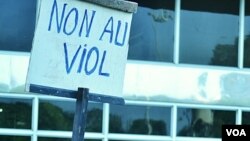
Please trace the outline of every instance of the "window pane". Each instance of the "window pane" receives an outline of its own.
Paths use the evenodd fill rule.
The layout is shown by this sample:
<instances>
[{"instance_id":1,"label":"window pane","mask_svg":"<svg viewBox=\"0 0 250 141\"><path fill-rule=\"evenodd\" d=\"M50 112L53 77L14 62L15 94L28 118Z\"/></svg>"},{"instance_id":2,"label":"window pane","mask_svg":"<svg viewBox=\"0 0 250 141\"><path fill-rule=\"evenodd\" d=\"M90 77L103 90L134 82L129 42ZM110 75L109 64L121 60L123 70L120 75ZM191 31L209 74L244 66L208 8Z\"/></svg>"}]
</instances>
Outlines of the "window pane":
<instances>
[{"instance_id":1,"label":"window pane","mask_svg":"<svg viewBox=\"0 0 250 141\"><path fill-rule=\"evenodd\" d=\"M233 111L209 110L211 109L194 109L184 108L180 108L178 109L177 128L177 135L179 136L200 137L221 137L221 128L223 124L235 124L235 112Z\"/></svg>"},{"instance_id":2,"label":"window pane","mask_svg":"<svg viewBox=\"0 0 250 141\"><path fill-rule=\"evenodd\" d=\"M180 36L180 63L184 63L212 65L231 66L237 66L237 56L239 24L239 0L181 0L181 13Z\"/></svg>"},{"instance_id":3,"label":"window pane","mask_svg":"<svg viewBox=\"0 0 250 141\"><path fill-rule=\"evenodd\" d=\"M139 106L135 106L129 105L123 106L115 105L111 105L110 112L110 121L109 128L110 132L115 133L122 133L141 134L162 135L169 135L170 129L170 108L162 107Z\"/></svg>"},{"instance_id":4,"label":"window pane","mask_svg":"<svg viewBox=\"0 0 250 141\"><path fill-rule=\"evenodd\" d=\"M35 25L36 11L36 0L1 0L0 3L0 50L19 51L24 51L29 52L31 49Z\"/></svg>"},{"instance_id":5,"label":"window pane","mask_svg":"<svg viewBox=\"0 0 250 141\"><path fill-rule=\"evenodd\" d=\"M72 131L73 127L73 122L75 110L75 102L55 101L45 101L45 100L40 102L39 109L39 129L44 130L63 130ZM102 128L102 105L100 104L93 103L89 103L88 108L87 119L86 132L101 132Z\"/></svg>"},{"instance_id":6,"label":"window pane","mask_svg":"<svg viewBox=\"0 0 250 141\"><path fill-rule=\"evenodd\" d=\"M174 0L153 0L149 1L137 0L133 0L139 4L137 11L133 16L130 35L129 48L128 59L142 60L159 61L172 62L173 58L174 31Z\"/></svg>"},{"instance_id":7,"label":"window pane","mask_svg":"<svg viewBox=\"0 0 250 141\"><path fill-rule=\"evenodd\" d=\"M246 7L246 11L245 15L246 13L245 20L245 34L244 49L244 66L246 67L250 67L250 9L249 4L250 6L250 0L246 0L246 4L245 2Z\"/></svg>"},{"instance_id":8,"label":"window pane","mask_svg":"<svg viewBox=\"0 0 250 141\"><path fill-rule=\"evenodd\" d=\"M32 105L31 107L32 101L30 100L19 99L5 98L0 98L0 128L7 128L26 129L30 129L31 127L31 121Z\"/></svg>"},{"instance_id":9,"label":"window pane","mask_svg":"<svg viewBox=\"0 0 250 141\"><path fill-rule=\"evenodd\" d=\"M243 112L242 115L242 124L244 125L245 124L250 125L250 119L249 121L250 117L250 112Z\"/></svg>"},{"instance_id":10,"label":"window pane","mask_svg":"<svg viewBox=\"0 0 250 141\"><path fill-rule=\"evenodd\" d=\"M6 136L0 135L0 140L3 141L30 141L30 137L16 136Z\"/></svg>"}]
</instances>

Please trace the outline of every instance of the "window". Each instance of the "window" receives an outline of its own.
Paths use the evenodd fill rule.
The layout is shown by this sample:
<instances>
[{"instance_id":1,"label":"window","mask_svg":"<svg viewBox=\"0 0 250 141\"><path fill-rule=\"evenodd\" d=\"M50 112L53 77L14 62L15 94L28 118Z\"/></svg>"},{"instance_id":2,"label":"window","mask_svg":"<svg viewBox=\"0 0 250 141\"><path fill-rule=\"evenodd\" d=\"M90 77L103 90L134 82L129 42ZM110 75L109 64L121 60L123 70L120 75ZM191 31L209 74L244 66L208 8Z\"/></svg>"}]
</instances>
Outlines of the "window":
<instances>
[{"instance_id":1,"label":"window","mask_svg":"<svg viewBox=\"0 0 250 141\"><path fill-rule=\"evenodd\" d=\"M73 128L73 124L75 109L75 102L55 101L41 100L39 106L39 119L38 128L41 130L52 130L67 131L71 131ZM102 128L102 104L90 103L89 102L88 109L86 130L86 132L101 132Z\"/></svg>"},{"instance_id":2,"label":"window","mask_svg":"<svg viewBox=\"0 0 250 141\"><path fill-rule=\"evenodd\" d=\"M250 116L250 112L243 112L242 115L242 124L250 125L250 120L249 122Z\"/></svg>"},{"instance_id":3,"label":"window","mask_svg":"<svg viewBox=\"0 0 250 141\"><path fill-rule=\"evenodd\" d=\"M31 121L32 101L30 100L21 99L5 98L0 98L0 128L4 128L23 129L31 129ZM23 111L25 111L25 114L23 114Z\"/></svg>"},{"instance_id":4,"label":"window","mask_svg":"<svg viewBox=\"0 0 250 141\"><path fill-rule=\"evenodd\" d=\"M216 110L206 109L196 109L184 108L180 108L178 109L178 113L177 124L178 122L177 129L178 133L176 133L180 136L201 137L221 137L221 129L222 125L227 124L235 124L235 112L229 111Z\"/></svg>"},{"instance_id":5,"label":"window","mask_svg":"<svg viewBox=\"0 0 250 141\"><path fill-rule=\"evenodd\" d=\"M30 141L30 137L14 136L0 136L0 140L5 141Z\"/></svg>"},{"instance_id":6,"label":"window","mask_svg":"<svg viewBox=\"0 0 250 141\"><path fill-rule=\"evenodd\" d=\"M174 31L174 0L168 0L146 1L140 0L138 1L139 6L136 13L134 15L132 20L129 47L128 59L155 61L173 62Z\"/></svg>"},{"instance_id":7,"label":"window","mask_svg":"<svg viewBox=\"0 0 250 141\"><path fill-rule=\"evenodd\" d=\"M32 45L33 36L34 32L35 25L36 11L36 0L1 0L0 3L0 50L15 51L21 51L30 52Z\"/></svg>"},{"instance_id":8,"label":"window","mask_svg":"<svg viewBox=\"0 0 250 141\"><path fill-rule=\"evenodd\" d=\"M169 135L170 133L170 108L163 107L141 106L128 105L124 106L112 105L110 109L110 120L109 129L111 133L121 133L136 134L157 135Z\"/></svg>"},{"instance_id":9,"label":"window","mask_svg":"<svg viewBox=\"0 0 250 141\"><path fill-rule=\"evenodd\" d=\"M239 31L238 23L239 21L239 0L219 0L221 1L213 0L181 0L181 8L180 39L180 63L199 64L211 65L232 66L237 66L238 35Z\"/></svg>"},{"instance_id":10,"label":"window","mask_svg":"<svg viewBox=\"0 0 250 141\"><path fill-rule=\"evenodd\" d=\"M244 32L245 36L243 37L245 37L244 42L244 66L249 68L250 66L250 9L248 5L250 5L250 0L246 0L245 5L246 5L245 9L246 7L245 13L246 17L245 15L245 34Z\"/></svg>"}]
</instances>

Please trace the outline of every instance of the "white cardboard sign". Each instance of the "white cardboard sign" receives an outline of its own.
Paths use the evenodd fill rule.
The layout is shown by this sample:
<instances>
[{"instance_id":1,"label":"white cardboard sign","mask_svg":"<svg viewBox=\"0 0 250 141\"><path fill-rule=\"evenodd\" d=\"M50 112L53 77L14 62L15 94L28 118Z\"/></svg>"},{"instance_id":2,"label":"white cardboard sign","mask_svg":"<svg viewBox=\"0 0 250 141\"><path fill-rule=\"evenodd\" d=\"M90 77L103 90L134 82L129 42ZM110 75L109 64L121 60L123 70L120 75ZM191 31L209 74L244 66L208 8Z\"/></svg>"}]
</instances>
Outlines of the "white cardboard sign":
<instances>
[{"instance_id":1,"label":"white cardboard sign","mask_svg":"<svg viewBox=\"0 0 250 141\"><path fill-rule=\"evenodd\" d=\"M71 90L75 90L79 87L89 88L90 93L102 94L110 96L116 96L121 97L122 95L124 76L125 67L127 59L128 46L128 42L132 13L129 13L82 1L74 0L41 0L40 10L36 29L33 41L33 46L30 61L26 84L26 90L29 91L30 84L34 84L38 85Z\"/></svg>"}]
</instances>

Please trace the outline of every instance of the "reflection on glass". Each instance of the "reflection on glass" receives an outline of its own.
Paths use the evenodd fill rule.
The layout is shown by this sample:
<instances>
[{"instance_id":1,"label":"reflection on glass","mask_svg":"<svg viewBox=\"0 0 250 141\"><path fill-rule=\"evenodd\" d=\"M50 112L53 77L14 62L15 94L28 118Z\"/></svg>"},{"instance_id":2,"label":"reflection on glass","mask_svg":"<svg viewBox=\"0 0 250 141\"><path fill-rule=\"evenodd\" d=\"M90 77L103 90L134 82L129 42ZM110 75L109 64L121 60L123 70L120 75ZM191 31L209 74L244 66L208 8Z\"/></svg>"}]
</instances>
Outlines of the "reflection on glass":
<instances>
[{"instance_id":1,"label":"reflection on glass","mask_svg":"<svg viewBox=\"0 0 250 141\"><path fill-rule=\"evenodd\" d=\"M136 13L134 14L132 19L130 36L129 47L128 59L142 60L159 61L171 62L173 57L174 30L174 0L158 1L146 1L132 0L140 3Z\"/></svg>"},{"instance_id":2,"label":"reflection on glass","mask_svg":"<svg viewBox=\"0 0 250 141\"><path fill-rule=\"evenodd\" d=\"M110 121L109 128L110 132L115 133L123 133L138 134L159 135L169 135L170 129L170 108L162 107L137 106L127 105L126 106L112 105L110 109Z\"/></svg>"},{"instance_id":3,"label":"reflection on glass","mask_svg":"<svg viewBox=\"0 0 250 141\"><path fill-rule=\"evenodd\" d=\"M245 15L246 13L245 20L245 32L244 47L244 67L250 67L250 9L249 4L250 6L250 0L247 0L245 1L246 9Z\"/></svg>"},{"instance_id":4,"label":"reflection on glass","mask_svg":"<svg viewBox=\"0 0 250 141\"><path fill-rule=\"evenodd\" d=\"M239 0L182 0L181 3L181 13L180 36L180 63L184 63L212 65L231 66L237 66L238 35L239 27L238 20L239 22Z\"/></svg>"},{"instance_id":5,"label":"reflection on glass","mask_svg":"<svg viewBox=\"0 0 250 141\"><path fill-rule=\"evenodd\" d=\"M30 141L30 137L18 136L10 136L0 135L0 140L3 141Z\"/></svg>"},{"instance_id":6,"label":"reflection on glass","mask_svg":"<svg viewBox=\"0 0 250 141\"><path fill-rule=\"evenodd\" d=\"M7 128L26 129L30 129L31 127L31 118L32 108L31 106L32 102L31 100L7 98L0 98L0 128Z\"/></svg>"},{"instance_id":7,"label":"reflection on glass","mask_svg":"<svg viewBox=\"0 0 250 141\"><path fill-rule=\"evenodd\" d=\"M250 112L243 112L242 115L242 124L245 125L250 125L250 119L249 121L250 117Z\"/></svg>"},{"instance_id":8,"label":"reflection on glass","mask_svg":"<svg viewBox=\"0 0 250 141\"><path fill-rule=\"evenodd\" d=\"M200 137L221 137L221 129L222 125L227 124L235 124L235 112L233 111L221 111L219 110L201 109L178 108L177 127L177 135L179 136Z\"/></svg>"},{"instance_id":9,"label":"reflection on glass","mask_svg":"<svg viewBox=\"0 0 250 141\"><path fill-rule=\"evenodd\" d=\"M36 0L1 0L0 3L0 50L19 51L24 51L29 52L31 49L33 36L34 32L36 16Z\"/></svg>"},{"instance_id":10,"label":"reflection on glass","mask_svg":"<svg viewBox=\"0 0 250 141\"><path fill-rule=\"evenodd\" d=\"M45 138L38 138L38 141L71 141L71 139L57 138L47 138L43 137ZM101 140L96 140L84 139L84 141L99 141Z\"/></svg>"},{"instance_id":11,"label":"reflection on glass","mask_svg":"<svg viewBox=\"0 0 250 141\"><path fill-rule=\"evenodd\" d=\"M55 101L41 101L39 105L39 121L38 126L40 130L61 130L72 131L73 127L73 122L75 110L75 102ZM101 104L93 103L89 103L88 107L87 120L86 128L86 132L101 132L102 128L102 106Z\"/></svg>"}]
</instances>

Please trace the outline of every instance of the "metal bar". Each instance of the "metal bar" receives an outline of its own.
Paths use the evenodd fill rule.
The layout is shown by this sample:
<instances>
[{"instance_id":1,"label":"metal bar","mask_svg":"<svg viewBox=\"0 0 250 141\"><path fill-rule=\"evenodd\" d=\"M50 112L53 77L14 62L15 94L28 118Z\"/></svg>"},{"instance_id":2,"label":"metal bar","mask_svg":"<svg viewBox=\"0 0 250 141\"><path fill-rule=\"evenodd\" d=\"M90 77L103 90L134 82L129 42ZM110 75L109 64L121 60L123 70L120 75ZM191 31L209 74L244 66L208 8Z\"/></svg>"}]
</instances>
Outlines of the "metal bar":
<instances>
[{"instance_id":1,"label":"metal bar","mask_svg":"<svg viewBox=\"0 0 250 141\"><path fill-rule=\"evenodd\" d=\"M221 141L221 138L212 138L198 137L176 137L176 141Z\"/></svg>"},{"instance_id":2,"label":"metal bar","mask_svg":"<svg viewBox=\"0 0 250 141\"><path fill-rule=\"evenodd\" d=\"M244 66L244 29L245 19L244 21L245 15L245 0L240 0L239 15L239 35L238 50L238 68L242 69Z\"/></svg>"},{"instance_id":3,"label":"metal bar","mask_svg":"<svg viewBox=\"0 0 250 141\"><path fill-rule=\"evenodd\" d=\"M88 98L89 91L88 88L78 88L76 104L76 109L74 117L73 132L72 137L72 141L84 141L84 137L86 122L87 116Z\"/></svg>"},{"instance_id":4,"label":"metal bar","mask_svg":"<svg viewBox=\"0 0 250 141\"><path fill-rule=\"evenodd\" d=\"M174 56L173 60L174 64L179 64L179 53L180 37L180 17L181 5L181 1L179 0L175 0L175 20L174 35L174 53L173 58Z\"/></svg>"},{"instance_id":5,"label":"metal bar","mask_svg":"<svg viewBox=\"0 0 250 141\"><path fill-rule=\"evenodd\" d=\"M36 141L38 140L37 137L37 133L36 135L38 128L38 120L39 106L39 102L38 97L34 97L33 101L32 102L32 129L33 133L32 137L32 141Z\"/></svg>"},{"instance_id":6,"label":"metal bar","mask_svg":"<svg viewBox=\"0 0 250 141\"><path fill-rule=\"evenodd\" d=\"M110 105L106 103L104 103L103 106L103 113L102 128L102 132L104 136L103 141L108 141L108 137L107 137L109 133L109 117L110 109Z\"/></svg>"},{"instance_id":7,"label":"metal bar","mask_svg":"<svg viewBox=\"0 0 250 141\"><path fill-rule=\"evenodd\" d=\"M37 136L41 137L54 138L72 138L72 131L63 131L47 130L40 130L38 131L37 132ZM102 133L95 133L85 132L85 135L84 135L86 139L102 139L104 137Z\"/></svg>"},{"instance_id":8,"label":"metal bar","mask_svg":"<svg viewBox=\"0 0 250 141\"><path fill-rule=\"evenodd\" d=\"M4 128L0 128L0 135L4 135L17 136L29 136L33 135L33 131L29 129L16 129Z\"/></svg>"},{"instance_id":9,"label":"metal bar","mask_svg":"<svg viewBox=\"0 0 250 141\"><path fill-rule=\"evenodd\" d=\"M199 104L181 103L165 102L161 102L147 101L137 101L127 100L125 101L126 105L139 105L144 106L142 105L157 106L166 107L177 106L179 108L195 108L206 109L223 110L235 111L239 109L240 109L248 110L249 112L250 108L248 107L244 107L246 108L242 107L232 106L220 105L216 105L206 104L208 105L203 104Z\"/></svg>"},{"instance_id":10,"label":"metal bar","mask_svg":"<svg viewBox=\"0 0 250 141\"><path fill-rule=\"evenodd\" d=\"M141 101L129 100L125 100L126 105L140 105L159 106L170 107L174 105L181 108L207 108L211 109L235 111L239 109L244 110L242 111L250 112L250 108L246 106L236 106L222 105L204 104L199 104L183 103L167 102L149 101ZM46 95L36 94L28 93L30 94L14 93L0 93L0 97L3 98L10 98L29 99L33 99L34 97L38 97L38 99L47 100L66 101L74 101L74 99L66 98L62 97L58 97Z\"/></svg>"},{"instance_id":11,"label":"metal bar","mask_svg":"<svg viewBox=\"0 0 250 141\"><path fill-rule=\"evenodd\" d=\"M122 140L126 141L124 140L129 141L129 140L132 141L172 141L172 138L168 136L164 136L150 135L143 135L127 134L108 134L108 139L111 140Z\"/></svg>"},{"instance_id":12,"label":"metal bar","mask_svg":"<svg viewBox=\"0 0 250 141\"><path fill-rule=\"evenodd\" d=\"M119 97L109 96L102 95L98 94L94 94L90 93L89 96L89 100L91 101L98 102L107 103L119 105L124 105L125 103L124 99Z\"/></svg>"},{"instance_id":13,"label":"metal bar","mask_svg":"<svg viewBox=\"0 0 250 141\"><path fill-rule=\"evenodd\" d=\"M170 130L171 128L171 134L170 132L172 139L173 137L173 141L175 141L177 134L177 106L173 106L171 110L171 126Z\"/></svg>"},{"instance_id":14,"label":"metal bar","mask_svg":"<svg viewBox=\"0 0 250 141\"><path fill-rule=\"evenodd\" d=\"M236 113L236 123L237 125L241 125L242 123L242 110L240 109L238 109Z\"/></svg>"}]
</instances>

